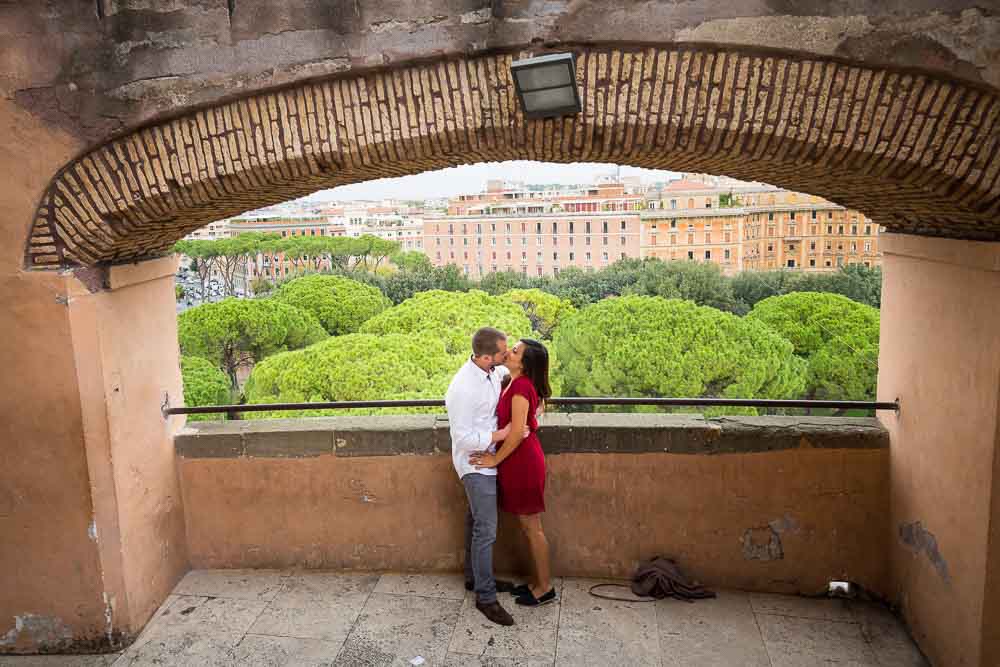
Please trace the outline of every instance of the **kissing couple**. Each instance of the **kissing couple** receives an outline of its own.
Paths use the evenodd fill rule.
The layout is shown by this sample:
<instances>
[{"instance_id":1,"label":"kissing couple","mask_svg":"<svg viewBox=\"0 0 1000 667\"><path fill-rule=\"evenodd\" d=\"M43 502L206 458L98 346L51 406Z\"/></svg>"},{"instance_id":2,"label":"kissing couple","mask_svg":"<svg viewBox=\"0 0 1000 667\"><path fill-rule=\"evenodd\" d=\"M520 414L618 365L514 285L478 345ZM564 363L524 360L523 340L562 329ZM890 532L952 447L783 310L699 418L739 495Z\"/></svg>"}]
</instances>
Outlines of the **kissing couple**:
<instances>
[{"instance_id":1,"label":"kissing couple","mask_svg":"<svg viewBox=\"0 0 1000 667\"><path fill-rule=\"evenodd\" d=\"M513 593L516 604L531 607L553 602L556 596L551 579L549 548L541 520L544 510L545 460L537 434L539 409L551 395L548 377L549 359L547 349L538 341L523 338L509 348L506 334L496 328L480 328L473 336L471 355L451 381L445 397L451 435L453 464L464 487L468 502L465 541L465 586L476 594L476 608L492 622L502 625L514 625L514 620L497 599L497 591ZM534 576L530 583L516 586L511 582L495 579L493 571L493 547L497 536L498 510L515 515L530 547Z\"/></svg>"}]
</instances>

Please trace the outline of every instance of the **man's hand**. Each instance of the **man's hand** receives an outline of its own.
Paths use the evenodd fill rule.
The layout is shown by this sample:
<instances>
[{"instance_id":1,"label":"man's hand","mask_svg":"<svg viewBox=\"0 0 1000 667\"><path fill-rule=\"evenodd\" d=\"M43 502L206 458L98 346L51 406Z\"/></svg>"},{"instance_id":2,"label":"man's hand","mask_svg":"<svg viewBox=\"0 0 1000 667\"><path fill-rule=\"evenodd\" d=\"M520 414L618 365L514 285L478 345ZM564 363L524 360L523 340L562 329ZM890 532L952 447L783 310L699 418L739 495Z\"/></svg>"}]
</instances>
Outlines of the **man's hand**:
<instances>
[{"instance_id":1,"label":"man's hand","mask_svg":"<svg viewBox=\"0 0 1000 667\"><path fill-rule=\"evenodd\" d=\"M492 442L503 442L507 437L510 431L510 424L502 429L499 430L493 433Z\"/></svg>"},{"instance_id":2,"label":"man's hand","mask_svg":"<svg viewBox=\"0 0 1000 667\"><path fill-rule=\"evenodd\" d=\"M485 451L478 451L470 454L469 459L470 464L478 468L493 468L497 467L498 463L496 455Z\"/></svg>"}]
</instances>

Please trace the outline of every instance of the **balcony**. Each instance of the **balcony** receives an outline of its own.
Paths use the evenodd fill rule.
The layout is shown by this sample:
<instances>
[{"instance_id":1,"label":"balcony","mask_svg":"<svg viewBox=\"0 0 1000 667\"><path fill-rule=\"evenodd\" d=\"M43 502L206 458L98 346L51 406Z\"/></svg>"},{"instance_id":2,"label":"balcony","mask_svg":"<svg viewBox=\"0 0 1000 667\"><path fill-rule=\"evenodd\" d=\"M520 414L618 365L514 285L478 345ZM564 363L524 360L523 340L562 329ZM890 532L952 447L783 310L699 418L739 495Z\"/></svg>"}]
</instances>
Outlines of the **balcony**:
<instances>
[{"instance_id":1,"label":"balcony","mask_svg":"<svg viewBox=\"0 0 1000 667\"><path fill-rule=\"evenodd\" d=\"M705 417L695 414L550 414L544 416L541 433L548 469L546 526L557 576L558 603L537 609L518 608L507 594L500 597L518 623L510 629L491 625L479 614L461 579L465 498L452 468L447 418L433 415L192 422L174 437L191 571L180 581L133 644L119 657L48 659L51 665L242 664L392 664L465 665L641 664L792 665L820 663L905 666L926 664L902 625L884 607L866 601L820 598L832 581L849 581L876 595L888 587L889 435L876 419L812 417ZM719 591L719 598L690 604L676 601L607 601L588 594L594 584L625 581L641 560L661 554L675 558L688 575ZM514 579L528 567L515 524L503 516L496 551L496 569ZM632 597L624 588L601 592ZM15 666L31 659L6 657Z\"/></svg>"}]
</instances>

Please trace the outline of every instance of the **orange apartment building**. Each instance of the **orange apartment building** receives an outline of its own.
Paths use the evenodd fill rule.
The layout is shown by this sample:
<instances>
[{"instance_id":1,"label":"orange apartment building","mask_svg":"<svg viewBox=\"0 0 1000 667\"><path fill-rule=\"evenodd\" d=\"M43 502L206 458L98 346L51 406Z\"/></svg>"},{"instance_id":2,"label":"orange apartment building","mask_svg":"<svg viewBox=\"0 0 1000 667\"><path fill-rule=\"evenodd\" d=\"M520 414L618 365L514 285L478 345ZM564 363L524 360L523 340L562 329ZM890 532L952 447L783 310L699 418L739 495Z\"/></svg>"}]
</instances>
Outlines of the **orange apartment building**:
<instances>
[{"instance_id":1,"label":"orange apartment building","mask_svg":"<svg viewBox=\"0 0 1000 667\"><path fill-rule=\"evenodd\" d=\"M716 184L685 178L643 193L619 183L603 183L577 189L528 190L491 180L484 193L458 196L450 202L447 216L426 219L424 225L425 251L434 266L456 265L472 278L496 271L518 271L527 275L552 275L569 266L595 270L626 257L714 262L728 275L745 270L791 269L809 271L830 271L849 264L879 265L878 226L859 212L845 209L818 197L781 190L768 185L735 182Z\"/></svg>"}]
</instances>

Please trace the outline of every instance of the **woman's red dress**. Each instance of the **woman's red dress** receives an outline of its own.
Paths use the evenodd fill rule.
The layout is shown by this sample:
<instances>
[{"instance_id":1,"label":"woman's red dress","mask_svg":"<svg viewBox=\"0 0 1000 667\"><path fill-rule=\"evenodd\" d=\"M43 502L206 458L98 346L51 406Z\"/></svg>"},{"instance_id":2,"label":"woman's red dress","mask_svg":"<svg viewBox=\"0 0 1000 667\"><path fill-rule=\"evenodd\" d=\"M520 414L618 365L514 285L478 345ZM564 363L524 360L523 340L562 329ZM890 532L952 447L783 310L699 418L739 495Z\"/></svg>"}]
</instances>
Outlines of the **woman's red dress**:
<instances>
[{"instance_id":1,"label":"woman's red dress","mask_svg":"<svg viewBox=\"0 0 1000 667\"><path fill-rule=\"evenodd\" d=\"M538 428L536 413L539 403L539 397L531 380L524 375L513 380L499 400L497 408L498 428L505 428L512 420L512 397L519 395L528 400L528 418L527 423L530 433L511 455L498 466L499 503L502 510L509 513L527 515L544 512L545 462L540 443L536 433Z\"/></svg>"}]
</instances>

